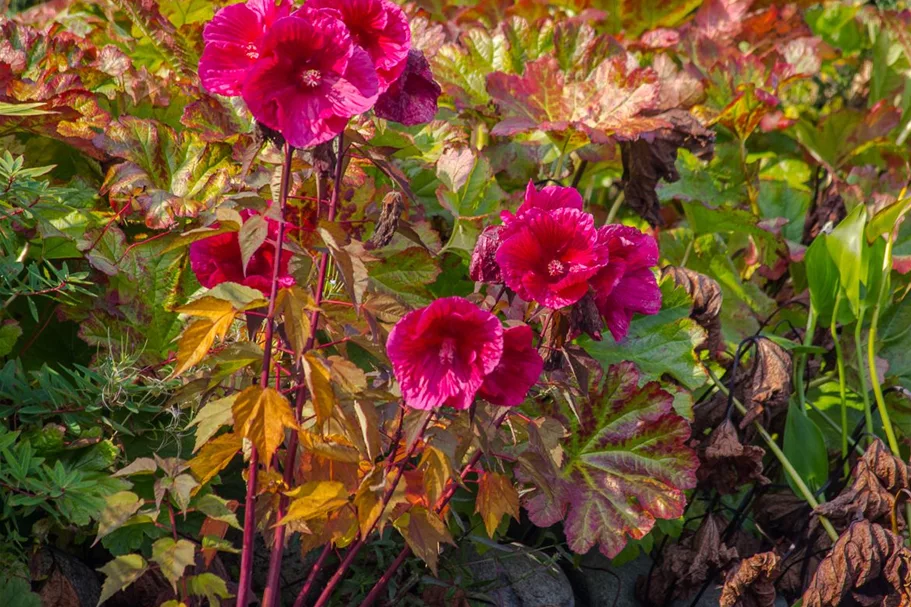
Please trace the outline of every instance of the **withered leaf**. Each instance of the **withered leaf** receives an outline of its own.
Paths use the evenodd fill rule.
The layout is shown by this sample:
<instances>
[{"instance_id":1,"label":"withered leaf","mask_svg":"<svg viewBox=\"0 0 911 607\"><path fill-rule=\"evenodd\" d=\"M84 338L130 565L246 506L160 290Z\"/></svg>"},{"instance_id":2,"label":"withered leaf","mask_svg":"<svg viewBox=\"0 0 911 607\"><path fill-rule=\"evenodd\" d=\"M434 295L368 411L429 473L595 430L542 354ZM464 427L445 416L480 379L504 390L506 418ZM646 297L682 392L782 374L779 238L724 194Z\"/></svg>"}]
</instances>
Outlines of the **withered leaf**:
<instances>
[{"instance_id":1,"label":"withered leaf","mask_svg":"<svg viewBox=\"0 0 911 607\"><path fill-rule=\"evenodd\" d=\"M841 536L820 564L803 596L803 607L834 607L844 605L874 605L893 606L908 605L911 597L911 550L903 546L903 539L874 523L864 520L853 523Z\"/></svg>"},{"instance_id":2,"label":"withered leaf","mask_svg":"<svg viewBox=\"0 0 911 607\"><path fill-rule=\"evenodd\" d=\"M501 270L495 256L501 242L501 234L503 226L487 226L478 237L476 244L471 257L469 269L469 276L474 282L497 283L502 282Z\"/></svg>"},{"instance_id":3,"label":"withered leaf","mask_svg":"<svg viewBox=\"0 0 911 607\"><path fill-rule=\"evenodd\" d=\"M813 199L805 221L802 242L808 245L827 227L833 227L839 223L848 215L843 198L838 192L834 184L826 190L820 200Z\"/></svg>"},{"instance_id":4,"label":"withered leaf","mask_svg":"<svg viewBox=\"0 0 911 607\"><path fill-rule=\"evenodd\" d=\"M576 335L583 333L588 335L597 341L601 341L602 337L602 331L604 324L592 293L588 292L577 303L572 306L570 313L570 327L571 335Z\"/></svg>"},{"instance_id":5,"label":"withered leaf","mask_svg":"<svg viewBox=\"0 0 911 607\"><path fill-rule=\"evenodd\" d=\"M736 493L742 485L753 482L767 484L770 480L763 476L763 458L765 451L761 447L741 444L737 430L731 420L726 420L715 429L699 451L701 465L697 472L697 477L701 485L712 487L722 494Z\"/></svg>"},{"instance_id":6,"label":"withered leaf","mask_svg":"<svg viewBox=\"0 0 911 607\"><path fill-rule=\"evenodd\" d=\"M700 527L695 533L666 549L660 565L652 574L649 579L641 578L637 581L636 595L648 605L667 605L673 600L688 596L711 576L717 573L738 557L737 550L722 543L721 535L727 523L721 515L711 514L704 518Z\"/></svg>"},{"instance_id":7,"label":"withered leaf","mask_svg":"<svg viewBox=\"0 0 911 607\"><path fill-rule=\"evenodd\" d=\"M720 600L720 607L772 607L775 603L777 595L774 584L778 571L780 560L779 556L773 552L766 552L756 554L742 561L727 573Z\"/></svg>"},{"instance_id":8,"label":"withered leaf","mask_svg":"<svg viewBox=\"0 0 911 607\"><path fill-rule=\"evenodd\" d=\"M623 167L623 179L625 198L628 205L653 226L663 225L659 212L660 205L656 189L659 180L674 182L681 178L675 166L678 148L685 148L701 159L710 159L714 152L714 133L708 130L687 110L673 109L654 117L672 125L641 134L636 140L620 142Z\"/></svg>"},{"instance_id":9,"label":"withered leaf","mask_svg":"<svg viewBox=\"0 0 911 607\"><path fill-rule=\"evenodd\" d=\"M667 266L662 269L662 277L671 276L676 284L686 290L693 300L693 306L689 316L707 331L707 338L697 349L707 349L712 356L716 356L723 347L720 316L723 299L722 291L717 281L705 275L683 267Z\"/></svg>"},{"instance_id":10,"label":"withered leaf","mask_svg":"<svg viewBox=\"0 0 911 607\"><path fill-rule=\"evenodd\" d=\"M380 216L376 223L373 235L365 244L365 249L371 250L385 246L392 240L398 225L399 220L405 208L403 195L400 192L394 191L386 194L382 202L382 208Z\"/></svg>"},{"instance_id":11,"label":"withered leaf","mask_svg":"<svg viewBox=\"0 0 911 607\"><path fill-rule=\"evenodd\" d=\"M815 512L828 518L837 525L845 526L855 520L862 518L875 522L883 522L889 517L894 505L896 495L903 489L909 489L909 466L893 455L885 446L879 438L873 441L854 468L854 483L834 499L819 506Z\"/></svg>"},{"instance_id":12,"label":"withered leaf","mask_svg":"<svg viewBox=\"0 0 911 607\"><path fill-rule=\"evenodd\" d=\"M743 387L743 401L749 410L740 423L740 429L745 428L755 420L764 415L770 418L786 408L791 391L791 373L792 363L790 354L780 346L768 339L760 338L756 343L756 349L752 364Z\"/></svg>"}]
</instances>

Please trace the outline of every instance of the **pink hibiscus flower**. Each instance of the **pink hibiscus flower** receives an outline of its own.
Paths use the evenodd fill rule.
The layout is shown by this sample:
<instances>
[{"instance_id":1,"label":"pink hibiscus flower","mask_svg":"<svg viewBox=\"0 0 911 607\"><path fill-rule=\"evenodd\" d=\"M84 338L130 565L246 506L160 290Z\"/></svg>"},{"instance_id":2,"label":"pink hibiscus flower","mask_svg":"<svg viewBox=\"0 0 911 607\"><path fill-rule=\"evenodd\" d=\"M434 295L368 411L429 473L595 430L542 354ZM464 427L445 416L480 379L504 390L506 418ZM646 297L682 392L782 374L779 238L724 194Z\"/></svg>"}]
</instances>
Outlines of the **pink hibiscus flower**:
<instances>
[{"instance_id":1,"label":"pink hibiscus flower","mask_svg":"<svg viewBox=\"0 0 911 607\"><path fill-rule=\"evenodd\" d=\"M238 236L238 232L223 233L191 243L189 249L191 268L202 286L210 288L224 282L235 282L258 290L267 295L271 292L271 287L275 258L275 242L278 230L278 223L272 219L268 219L268 236L266 241L253 253L244 271ZM290 251L283 250L279 270L279 287L289 287L296 283L294 278L288 274L288 264L292 255ZM255 213L250 210L245 210L240 213L244 222Z\"/></svg>"},{"instance_id":2,"label":"pink hibiscus flower","mask_svg":"<svg viewBox=\"0 0 911 607\"><path fill-rule=\"evenodd\" d=\"M344 129L350 117L370 109L378 96L377 78L373 63L367 52L355 45L344 23L335 17L335 11L317 11L305 7L274 23L263 38L260 58L249 72L243 88L243 97L249 109L258 121L281 133L292 146L300 148L311 147L329 140Z\"/></svg>"},{"instance_id":3,"label":"pink hibiscus flower","mask_svg":"<svg viewBox=\"0 0 911 607\"><path fill-rule=\"evenodd\" d=\"M543 211L552 211L563 208L575 209L581 211L583 210L584 202L580 194L575 188L558 186L547 186L537 191L531 179L527 185L523 202L514 214L509 211L501 211L501 218L506 226L511 230L519 225L522 219L535 209Z\"/></svg>"},{"instance_id":4,"label":"pink hibiscus flower","mask_svg":"<svg viewBox=\"0 0 911 607\"><path fill-rule=\"evenodd\" d=\"M634 313L655 314L660 310L662 298L652 267L658 264L659 253L657 243L653 237L632 227L613 224L601 227L598 235L599 241L610 250L610 263L593 277L591 282L598 308L615 340L620 341L626 337Z\"/></svg>"},{"instance_id":5,"label":"pink hibiscus flower","mask_svg":"<svg viewBox=\"0 0 911 607\"><path fill-rule=\"evenodd\" d=\"M234 4L220 9L205 27L203 33L205 45L199 64L199 76L204 88L210 92L227 96L240 96L248 72L261 54L263 37L276 20L291 14L291 3L281 0L277 6L274 0L249 0L244 4Z\"/></svg>"},{"instance_id":6,"label":"pink hibiscus flower","mask_svg":"<svg viewBox=\"0 0 911 607\"><path fill-rule=\"evenodd\" d=\"M413 409L428 410L449 406L458 409L468 409L485 378L499 363L503 350L503 329L496 317L461 297L449 297L436 300L427 307L411 312L402 318L390 332L386 347L396 377L400 383L405 404Z\"/></svg>"},{"instance_id":7,"label":"pink hibiscus flower","mask_svg":"<svg viewBox=\"0 0 911 607\"><path fill-rule=\"evenodd\" d=\"M592 216L574 208L560 208L553 211L531 210L523 214L517 225L508 226L509 234L497 250L496 259L501 269L505 283L523 299L536 301L540 304L555 309L570 305L582 298L589 289L588 280L607 264L609 255L607 247L599 243Z\"/></svg>"},{"instance_id":8,"label":"pink hibiscus flower","mask_svg":"<svg viewBox=\"0 0 911 607\"><path fill-rule=\"evenodd\" d=\"M528 391L537 381L543 369L544 363L533 343L534 333L528 325L518 325L505 330L503 337L504 341L503 352L500 362L492 372L485 378L478 395L493 404L504 406L518 406L523 402Z\"/></svg>"},{"instance_id":9,"label":"pink hibiscus flower","mask_svg":"<svg viewBox=\"0 0 911 607\"><path fill-rule=\"evenodd\" d=\"M306 8L335 10L348 28L355 43L367 52L375 65L380 93L384 93L405 69L411 44L411 34L407 18L401 8L389 0L308 0Z\"/></svg>"}]
</instances>

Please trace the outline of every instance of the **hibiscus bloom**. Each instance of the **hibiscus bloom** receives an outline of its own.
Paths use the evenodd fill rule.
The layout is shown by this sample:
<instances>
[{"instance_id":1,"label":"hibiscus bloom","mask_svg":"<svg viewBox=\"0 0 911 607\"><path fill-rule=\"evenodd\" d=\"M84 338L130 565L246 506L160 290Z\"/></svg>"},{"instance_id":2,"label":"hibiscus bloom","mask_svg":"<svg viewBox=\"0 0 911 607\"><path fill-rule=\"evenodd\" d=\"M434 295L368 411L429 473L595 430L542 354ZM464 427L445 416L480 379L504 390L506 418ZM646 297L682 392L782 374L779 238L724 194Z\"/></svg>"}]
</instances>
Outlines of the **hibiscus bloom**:
<instances>
[{"instance_id":1,"label":"hibiscus bloom","mask_svg":"<svg viewBox=\"0 0 911 607\"><path fill-rule=\"evenodd\" d=\"M615 340L620 341L626 337L633 314L656 314L661 308L661 293L651 267L657 265L659 256L657 243L653 237L632 227L613 224L601 228L598 235L599 241L610 250L610 263L594 276L591 282L598 308Z\"/></svg>"},{"instance_id":2,"label":"hibiscus bloom","mask_svg":"<svg viewBox=\"0 0 911 607\"><path fill-rule=\"evenodd\" d=\"M384 93L405 69L411 44L411 33L407 18L401 8L389 0L309 0L305 7L316 9L330 9L336 11L349 30L354 42L368 53L374 64L378 78L379 92Z\"/></svg>"},{"instance_id":3,"label":"hibiscus bloom","mask_svg":"<svg viewBox=\"0 0 911 607\"><path fill-rule=\"evenodd\" d=\"M430 410L445 406L461 409L469 408L486 375L494 370L501 358L503 350L503 329L496 317L461 297L449 297L436 300L427 307L410 312L399 321L389 334L386 348L396 377L400 383L405 404L413 409Z\"/></svg>"},{"instance_id":4,"label":"hibiscus bloom","mask_svg":"<svg viewBox=\"0 0 911 607\"><path fill-rule=\"evenodd\" d=\"M354 43L344 23L335 17L336 12L312 10L305 6L288 17L277 20L267 32L262 42L261 56L249 72L243 88L243 98L254 117L260 122L281 133L292 146L300 148L311 147L331 139L344 129L350 117L370 109L378 97L377 76L370 55Z\"/></svg>"},{"instance_id":5,"label":"hibiscus bloom","mask_svg":"<svg viewBox=\"0 0 911 607\"><path fill-rule=\"evenodd\" d=\"M224 282L235 282L258 290L267 295L270 294L275 260L275 241L278 231L278 224L275 220L267 218L268 226L268 238L251 256L245 270L243 265L238 232L231 232L220 234L191 243L189 249L191 268L202 286L210 288ZM288 266L292 253L283 249L279 270L279 287L289 287L296 283L294 278L288 274ZM254 215L253 211L245 210L240 213L245 222Z\"/></svg>"},{"instance_id":6,"label":"hibiscus bloom","mask_svg":"<svg viewBox=\"0 0 911 607\"><path fill-rule=\"evenodd\" d=\"M265 33L277 20L290 14L292 5L284 0L276 4L274 0L249 0L244 4L234 4L220 9L205 27L203 33L205 47L200 59L199 74L203 86L210 92L227 96L239 96L248 72L260 56Z\"/></svg>"},{"instance_id":7,"label":"hibiscus bloom","mask_svg":"<svg viewBox=\"0 0 911 607\"><path fill-rule=\"evenodd\" d=\"M584 202L580 194L575 188L559 186L546 186L540 190L536 189L533 182L529 179L523 202L514 214L509 211L503 211L500 216L505 225L511 229L517 227L523 218L535 209L543 211L552 211L563 208L575 209L581 211L583 210Z\"/></svg>"},{"instance_id":8,"label":"hibiscus bloom","mask_svg":"<svg viewBox=\"0 0 911 607\"><path fill-rule=\"evenodd\" d=\"M505 283L523 299L536 301L542 305L555 309L570 305L582 298L589 289L588 280L608 263L608 248L599 243L592 216L574 208L560 208L550 212L534 209L523 214L518 224L507 227L510 232L498 249L496 259L501 269Z\"/></svg>"},{"instance_id":9,"label":"hibiscus bloom","mask_svg":"<svg viewBox=\"0 0 911 607\"><path fill-rule=\"evenodd\" d=\"M528 391L537 381L543 369L544 363L533 343L534 333L528 325L518 325L505 330L503 337L504 341L503 352L500 362L494 370L485 378L478 395L493 404L504 406L517 406L523 402Z\"/></svg>"}]
</instances>

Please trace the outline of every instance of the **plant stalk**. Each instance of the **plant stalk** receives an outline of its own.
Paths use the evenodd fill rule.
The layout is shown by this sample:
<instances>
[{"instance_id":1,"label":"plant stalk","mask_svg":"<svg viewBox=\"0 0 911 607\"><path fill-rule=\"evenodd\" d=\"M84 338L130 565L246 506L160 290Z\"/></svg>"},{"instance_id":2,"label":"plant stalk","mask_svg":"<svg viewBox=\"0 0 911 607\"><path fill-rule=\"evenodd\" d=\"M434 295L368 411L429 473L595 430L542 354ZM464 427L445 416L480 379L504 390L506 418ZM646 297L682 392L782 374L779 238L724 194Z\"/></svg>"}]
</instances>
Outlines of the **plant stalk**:
<instances>
[{"instance_id":1,"label":"plant stalk","mask_svg":"<svg viewBox=\"0 0 911 607\"><path fill-rule=\"evenodd\" d=\"M276 515L276 525L267 578L267 585L263 598L263 607L275 607L279 604L280 586L280 576L286 531L286 526L280 524L289 503L287 496L281 495ZM319 307L322 302L323 294L327 278L329 255L328 250L320 253L320 266L314 298L316 310L311 313L311 331L304 348L304 354L314 348L319 318ZM344 133L338 136L338 154L332 194L329 202L328 219L331 223L335 218L343 169L344 143ZM292 486L299 440L297 432L292 432L289 438L283 468L283 482L288 487ZM307 384L303 377L303 365L298 363L298 387L295 399L295 421L300 420L307 393ZM317 213L322 202L318 177L318 200ZM325 558L316 562L321 567ZM319 568L312 571L313 579ZM287 189L281 190L287 197ZM310 590L307 584L303 587Z\"/></svg>"},{"instance_id":2,"label":"plant stalk","mask_svg":"<svg viewBox=\"0 0 911 607\"><path fill-rule=\"evenodd\" d=\"M382 517L389 502L404 473L405 467L416 449L419 439L423 436L433 416L429 414L424 425L414 439L405 456L397 468L396 474L391 484L386 489L383 495L380 510L376 518L372 523L366 533L360 535L356 541L349 549L339 567L330 579L322 592L313 607L324 607L328 602L334 590L344 577L355 558Z\"/></svg>"},{"instance_id":3,"label":"plant stalk","mask_svg":"<svg viewBox=\"0 0 911 607\"><path fill-rule=\"evenodd\" d=\"M869 387L867 383L867 377L864 367L864 361L862 351L862 332L863 320L866 312L865 307L861 305L856 323L854 336L856 361L860 378L862 396L864 405L865 425L865 429L868 439L868 443L875 436L871 404L869 398Z\"/></svg>"},{"instance_id":4,"label":"plant stalk","mask_svg":"<svg viewBox=\"0 0 911 607\"><path fill-rule=\"evenodd\" d=\"M795 381L797 388L798 399L802 411L806 414L807 409L806 398L805 374L807 358L807 354L803 353L797 354L797 361L795 373ZM808 313L806 332L804 338L804 345L808 346L812 345L813 336L815 332L816 323L817 319L814 311L811 306Z\"/></svg>"},{"instance_id":5,"label":"plant stalk","mask_svg":"<svg viewBox=\"0 0 911 607\"><path fill-rule=\"evenodd\" d=\"M850 465L848 461L848 429L846 389L845 364L837 330L837 317L841 300L840 291L837 293L830 326L830 332L833 339L836 356L839 382L839 390L841 405L841 435L842 457L844 461L844 473L846 479L850 474Z\"/></svg>"},{"instance_id":6,"label":"plant stalk","mask_svg":"<svg viewBox=\"0 0 911 607\"><path fill-rule=\"evenodd\" d=\"M406 545L393 562L386 570L362 602L359 607L370 607L376 600L391 580L397 571L411 553L411 549ZM450 480L446 489L439 499L434 508L434 512L438 513L442 511L453 497L459 485L463 483L469 474L475 467L483 455L482 449L478 449L462 470L460 474L461 483L457 483ZM510 412L506 410L494 423L494 428L499 428Z\"/></svg>"},{"instance_id":7,"label":"plant stalk","mask_svg":"<svg viewBox=\"0 0 911 607\"><path fill-rule=\"evenodd\" d=\"M290 173L293 154L293 148L286 142L284 146L284 159L279 198L280 216L275 245L275 256L268 309L264 324L265 328L263 362L260 385L264 390L268 385L271 364L272 344L274 333L274 318L285 228L284 215L290 182ZM251 446L245 503L243 540L241 558L241 564L236 603L237 607L246 607L249 601L252 576L252 567L255 532L255 501L259 460L256 448ZM278 592L278 583L270 578L265 589L264 601ZM268 467L272 462L263 462Z\"/></svg>"},{"instance_id":8,"label":"plant stalk","mask_svg":"<svg viewBox=\"0 0 911 607\"><path fill-rule=\"evenodd\" d=\"M880 288L874 308L868 333L867 349L869 370L872 386L885 433L891 450L895 456L901 459L898 442L885 402L876 367L875 355L876 337L880 310L882 301L885 294L891 267L892 237L891 232L888 237L884 257L883 278L880 284Z\"/></svg>"},{"instance_id":9,"label":"plant stalk","mask_svg":"<svg viewBox=\"0 0 911 607\"><path fill-rule=\"evenodd\" d=\"M764 427L755 420L753 425L781 464L783 468L791 477L805 501L814 509L818 507L819 503L784 453ZM838 535L830 521L819 514L818 518L821 524L833 542L838 540ZM713 383L725 396L729 396L729 391L717 377L711 369L707 369ZM733 403L741 414L747 414L747 408L734 396Z\"/></svg>"}]
</instances>

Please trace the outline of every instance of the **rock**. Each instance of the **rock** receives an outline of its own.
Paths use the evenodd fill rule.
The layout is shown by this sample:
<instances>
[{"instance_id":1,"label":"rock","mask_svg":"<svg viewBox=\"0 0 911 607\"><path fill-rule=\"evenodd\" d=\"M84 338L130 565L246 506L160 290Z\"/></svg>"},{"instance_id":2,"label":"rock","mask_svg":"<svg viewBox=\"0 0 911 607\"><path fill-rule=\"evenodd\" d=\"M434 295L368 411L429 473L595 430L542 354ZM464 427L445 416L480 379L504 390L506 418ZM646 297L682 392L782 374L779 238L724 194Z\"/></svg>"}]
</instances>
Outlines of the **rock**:
<instances>
[{"instance_id":1,"label":"rock","mask_svg":"<svg viewBox=\"0 0 911 607\"><path fill-rule=\"evenodd\" d=\"M75 557L52 547L43 547L32 556L30 565L32 580L42 580L38 593L44 607L95 607L100 597L101 583L93 570Z\"/></svg>"},{"instance_id":2,"label":"rock","mask_svg":"<svg viewBox=\"0 0 911 607\"><path fill-rule=\"evenodd\" d=\"M468 559L468 567L474 579L473 587L480 587L485 595L499 607L575 607L575 599L572 586L565 574L559 566L551 562L547 556L532 552L530 548L517 544L511 544L488 552L483 556L474 555Z\"/></svg>"}]
</instances>

